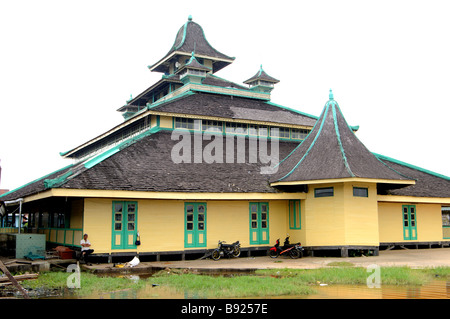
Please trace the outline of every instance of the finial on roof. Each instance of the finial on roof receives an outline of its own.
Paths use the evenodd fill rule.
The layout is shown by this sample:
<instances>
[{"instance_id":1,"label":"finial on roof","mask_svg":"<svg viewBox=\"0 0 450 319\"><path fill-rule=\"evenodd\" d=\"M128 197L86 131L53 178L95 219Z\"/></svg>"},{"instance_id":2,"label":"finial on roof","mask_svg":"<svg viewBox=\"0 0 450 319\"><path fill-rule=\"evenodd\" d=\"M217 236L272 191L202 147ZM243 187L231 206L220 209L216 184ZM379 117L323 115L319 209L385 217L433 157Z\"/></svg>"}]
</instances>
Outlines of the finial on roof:
<instances>
[{"instance_id":1,"label":"finial on roof","mask_svg":"<svg viewBox=\"0 0 450 319\"><path fill-rule=\"evenodd\" d=\"M189 15L188 17L188 21L192 21L192 15Z\"/></svg>"},{"instance_id":2,"label":"finial on roof","mask_svg":"<svg viewBox=\"0 0 450 319\"><path fill-rule=\"evenodd\" d=\"M332 94L332 89L330 89L329 92L329 99L332 100L334 99L333 92Z\"/></svg>"}]
</instances>

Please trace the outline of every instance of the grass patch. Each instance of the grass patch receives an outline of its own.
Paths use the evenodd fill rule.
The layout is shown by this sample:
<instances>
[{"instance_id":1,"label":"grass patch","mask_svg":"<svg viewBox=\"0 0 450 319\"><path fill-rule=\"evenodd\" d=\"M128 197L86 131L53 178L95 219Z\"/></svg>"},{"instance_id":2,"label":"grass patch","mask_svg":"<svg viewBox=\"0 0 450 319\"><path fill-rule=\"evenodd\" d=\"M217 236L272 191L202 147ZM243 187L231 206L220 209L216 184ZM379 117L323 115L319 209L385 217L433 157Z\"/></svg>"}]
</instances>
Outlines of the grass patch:
<instances>
[{"instance_id":1,"label":"grass patch","mask_svg":"<svg viewBox=\"0 0 450 319\"><path fill-rule=\"evenodd\" d=\"M80 288L73 288L71 289L76 295L81 296L89 295L95 292L109 292L133 288L134 289L144 288L145 284L145 281L137 280L139 281L134 281L126 277L109 277L111 276L100 277L94 274L87 272L82 272L80 275ZM47 289L58 289L65 290L68 286L67 281L71 273L65 272L42 272L37 279L31 280L25 280L23 283L24 288L29 289L36 289L40 288Z\"/></svg>"},{"instance_id":2,"label":"grass patch","mask_svg":"<svg viewBox=\"0 0 450 319\"><path fill-rule=\"evenodd\" d=\"M212 276L192 274L186 274L182 275L169 275L155 276L151 277L151 282L161 285L166 285L174 288L178 291L190 291L200 295L208 296L210 298L234 298L280 296L299 295L305 295L314 293L314 290L306 284L286 278L280 278L269 276L239 275L230 277L218 276Z\"/></svg>"},{"instance_id":3,"label":"grass patch","mask_svg":"<svg viewBox=\"0 0 450 319\"><path fill-rule=\"evenodd\" d=\"M168 287L179 292L187 292L208 298L238 298L306 295L314 293L318 283L335 284L363 285L367 284L367 279L373 272L368 272L366 268L347 265L339 263L333 267L328 267L316 269L281 269L259 270L253 275L215 276L186 273L181 270L168 273L163 271L148 278L134 281L126 277L103 277L87 272L81 272L81 288L70 290L78 297L88 296L94 293L103 293L129 289L140 289L155 284ZM443 267L419 269L412 269L408 267L381 267L380 272L382 285L421 285L436 279L450 279L450 267ZM66 272L42 272L36 280L27 280L22 283L25 288L67 289L67 280L70 274Z\"/></svg>"}]
</instances>

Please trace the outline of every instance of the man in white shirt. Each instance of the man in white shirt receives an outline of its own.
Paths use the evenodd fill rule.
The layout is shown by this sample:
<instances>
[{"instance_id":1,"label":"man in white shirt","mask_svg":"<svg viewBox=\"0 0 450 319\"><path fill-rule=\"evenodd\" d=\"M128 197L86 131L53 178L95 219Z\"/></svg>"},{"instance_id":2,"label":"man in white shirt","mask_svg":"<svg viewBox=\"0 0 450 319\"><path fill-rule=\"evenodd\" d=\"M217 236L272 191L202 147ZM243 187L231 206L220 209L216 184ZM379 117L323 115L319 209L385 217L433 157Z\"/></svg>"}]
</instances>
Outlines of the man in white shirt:
<instances>
[{"instance_id":1,"label":"man in white shirt","mask_svg":"<svg viewBox=\"0 0 450 319\"><path fill-rule=\"evenodd\" d=\"M93 253L94 250L91 248L91 244L89 240L88 239L88 234L84 234L83 238L80 242L81 248L81 259L82 261L83 259L86 264L88 260L88 256Z\"/></svg>"}]
</instances>

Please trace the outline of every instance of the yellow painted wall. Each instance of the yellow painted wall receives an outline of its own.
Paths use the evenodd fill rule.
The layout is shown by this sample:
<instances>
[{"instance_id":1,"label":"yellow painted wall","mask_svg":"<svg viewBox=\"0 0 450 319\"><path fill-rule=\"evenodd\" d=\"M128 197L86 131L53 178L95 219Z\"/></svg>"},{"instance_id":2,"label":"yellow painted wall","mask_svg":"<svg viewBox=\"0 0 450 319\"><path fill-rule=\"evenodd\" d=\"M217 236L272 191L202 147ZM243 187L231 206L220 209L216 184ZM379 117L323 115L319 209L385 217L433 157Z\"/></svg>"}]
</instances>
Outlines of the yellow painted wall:
<instances>
[{"instance_id":1,"label":"yellow painted wall","mask_svg":"<svg viewBox=\"0 0 450 319\"><path fill-rule=\"evenodd\" d=\"M344 233L343 188L343 183L340 184L326 184L315 186L316 187L310 186L305 203L305 212L304 227L306 234L305 246L338 245L344 245L345 243ZM314 188L323 188L326 187L334 187L334 197L328 197L314 198Z\"/></svg>"},{"instance_id":2,"label":"yellow painted wall","mask_svg":"<svg viewBox=\"0 0 450 319\"><path fill-rule=\"evenodd\" d=\"M378 214L377 189L375 183L345 183L344 188L345 225L345 241L346 245L360 245L379 246ZM363 197L353 196L353 187L357 187L368 188L368 197Z\"/></svg>"},{"instance_id":3,"label":"yellow painted wall","mask_svg":"<svg viewBox=\"0 0 450 319\"><path fill-rule=\"evenodd\" d=\"M165 128L173 128L172 117L166 116L160 116L160 127Z\"/></svg>"},{"instance_id":4,"label":"yellow painted wall","mask_svg":"<svg viewBox=\"0 0 450 319\"><path fill-rule=\"evenodd\" d=\"M378 245L378 222L377 205L376 188L375 184L367 183L349 183L322 184L314 186L310 186L305 203L304 227L305 233L304 246L326 246L349 245ZM334 187L334 196L330 197L314 197L314 188ZM367 187L369 191L369 196L365 198L353 196L353 186L360 187Z\"/></svg>"},{"instance_id":5,"label":"yellow painted wall","mask_svg":"<svg viewBox=\"0 0 450 319\"><path fill-rule=\"evenodd\" d=\"M425 204L403 203L394 203L378 202L379 218L380 242L406 242L440 241L443 239L442 230L441 204ZM417 240L404 240L403 233L403 226L402 205L416 205L416 211L417 235Z\"/></svg>"},{"instance_id":6,"label":"yellow painted wall","mask_svg":"<svg viewBox=\"0 0 450 319\"><path fill-rule=\"evenodd\" d=\"M168 251L179 251L198 248L184 248L184 200L138 200L138 229L140 234L141 244L137 249L128 251L145 252ZM249 201L196 201L207 203L207 249L216 248L219 240L229 243L239 240L242 247L249 247ZM89 238L96 253L120 252L125 250L111 250L112 214L112 199L85 199L84 224L84 232L89 234ZM277 238L281 238L281 243L288 232L291 236L291 242L298 241L301 237L301 231L288 231L288 201L282 200L269 201L269 243L261 246L272 246Z\"/></svg>"}]
</instances>

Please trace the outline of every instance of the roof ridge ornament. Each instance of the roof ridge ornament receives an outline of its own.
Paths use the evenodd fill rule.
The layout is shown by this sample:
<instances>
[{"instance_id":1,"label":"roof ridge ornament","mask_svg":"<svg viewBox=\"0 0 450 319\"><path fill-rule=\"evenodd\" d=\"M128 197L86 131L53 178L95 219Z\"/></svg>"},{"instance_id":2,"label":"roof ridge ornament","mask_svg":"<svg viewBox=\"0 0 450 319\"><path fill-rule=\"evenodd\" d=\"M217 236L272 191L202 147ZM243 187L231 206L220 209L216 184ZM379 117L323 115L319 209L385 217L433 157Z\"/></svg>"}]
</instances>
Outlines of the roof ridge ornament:
<instances>
[{"instance_id":1,"label":"roof ridge ornament","mask_svg":"<svg viewBox=\"0 0 450 319\"><path fill-rule=\"evenodd\" d=\"M329 98L330 100L334 100L334 96L331 88L329 91Z\"/></svg>"},{"instance_id":2,"label":"roof ridge ornament","mask_svg":"<svg viewBox=\"0 0 450 319\"><path fill-rule=\"evenodd\" d=\"M192 15L189 15L188 17L188 21L191 22L192 20Z\"/></svg>"}]
</instances>

